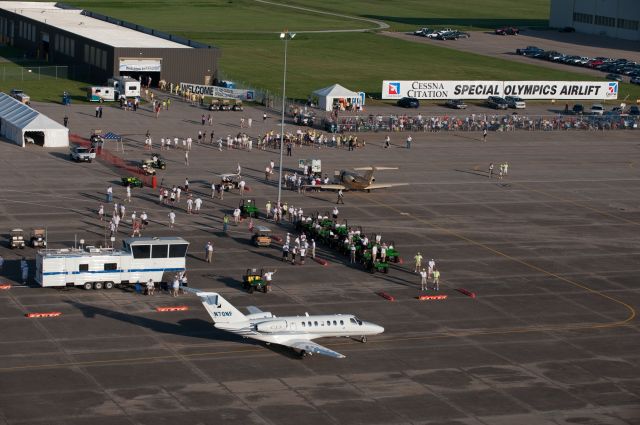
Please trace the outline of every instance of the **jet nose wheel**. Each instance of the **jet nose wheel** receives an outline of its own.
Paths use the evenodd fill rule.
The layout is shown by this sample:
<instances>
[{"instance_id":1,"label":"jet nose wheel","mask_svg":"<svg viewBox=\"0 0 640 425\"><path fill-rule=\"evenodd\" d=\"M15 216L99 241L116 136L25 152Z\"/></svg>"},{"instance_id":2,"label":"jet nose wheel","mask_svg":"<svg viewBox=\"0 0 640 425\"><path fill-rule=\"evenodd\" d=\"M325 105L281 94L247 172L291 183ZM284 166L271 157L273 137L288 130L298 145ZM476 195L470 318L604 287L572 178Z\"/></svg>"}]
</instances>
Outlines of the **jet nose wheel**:
<instances>
[{"instance_id":1,"label":"jet nose wheel","mask_svg":"<svg viewBox=\"0 0 640 425\"><path fill-rule=\"evenodd\" d=\"M362 342L360 343L365 343L367 342L367 338L366 336L362 336L360 340Z\"/></svg>"},{"instance_id":2,"label":"jet nose wheel","mask_svg":"<svg viewBox=\"0 0 640 425\"><path fill-rule=\"evenodd\" d=\"M311 354L309 353L305 350L301 350L299 354L300 358L303 359L309 356Z\"/></svg>"}]
</instances>

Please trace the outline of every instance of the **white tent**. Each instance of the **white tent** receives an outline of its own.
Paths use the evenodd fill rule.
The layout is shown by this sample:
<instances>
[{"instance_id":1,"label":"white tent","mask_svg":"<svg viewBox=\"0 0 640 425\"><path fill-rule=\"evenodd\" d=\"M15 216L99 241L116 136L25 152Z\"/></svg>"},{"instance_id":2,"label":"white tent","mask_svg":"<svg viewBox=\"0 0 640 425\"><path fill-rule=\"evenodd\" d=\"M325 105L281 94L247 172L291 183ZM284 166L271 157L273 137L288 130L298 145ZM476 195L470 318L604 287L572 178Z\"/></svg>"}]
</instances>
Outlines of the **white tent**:
<instances>
[{"instance_id":1,"label":"white tent","mask_svg":"<svg viewBox=\"0 0 640 425\"><path fill-rule=\"evenodd\" d=\"M318 97L319 102L319 107L326 111L330 111L333 109L334 101L338 101L342 100L347 101L352 104L360 104L361 100L360 95L356 92L349 90L338 84L334 84L334 85L317 90L312 93Z\"/></svg>"},{"instance_id":2,"label":"white tent","mask_svg":"<svg viewBox=\"0 0 640 425\"><path fill-rule=\"evenodd\" d=\"M67 128L19 101L4 93L0 93L0 135L23 147L25 146L25 136L31 137L36 143L45 147L65 147L69 145L69 132Z\"/></svg>"}]
</instances>

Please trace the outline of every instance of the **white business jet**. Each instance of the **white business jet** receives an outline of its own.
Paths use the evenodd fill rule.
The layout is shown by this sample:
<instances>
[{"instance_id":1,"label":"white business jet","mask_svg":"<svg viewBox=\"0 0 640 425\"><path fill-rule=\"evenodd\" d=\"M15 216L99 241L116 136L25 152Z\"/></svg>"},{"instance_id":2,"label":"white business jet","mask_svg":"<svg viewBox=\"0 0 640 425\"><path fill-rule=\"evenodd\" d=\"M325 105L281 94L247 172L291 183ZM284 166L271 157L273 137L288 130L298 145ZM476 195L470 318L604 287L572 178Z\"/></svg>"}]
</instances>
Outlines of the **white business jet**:
<instances>
[{"instance_id":1,"label":"white business jet","mask_svg":"<svg viewBox=\"0 0 640 425\"><path fill-rule=\"evenodd\" d=\"M299 353L301 357L316 353L338 358L345 358L344 355L311 341L321 337L343 337L358 336L362 342L366 342L367 335L375 335L384 332L384 327L368 322L364 322L353 315L341 314L309 316L295 316L277 317L271 313L262 311L256 307L252 306L246 307L250 314L246 315L242 313L217 293L198 290L193 288L183 287L185 291L193 293L200 297L205 308L211 317L216 328L230 332L249 338L290 347Z\"/></svg>"}]
</instances>

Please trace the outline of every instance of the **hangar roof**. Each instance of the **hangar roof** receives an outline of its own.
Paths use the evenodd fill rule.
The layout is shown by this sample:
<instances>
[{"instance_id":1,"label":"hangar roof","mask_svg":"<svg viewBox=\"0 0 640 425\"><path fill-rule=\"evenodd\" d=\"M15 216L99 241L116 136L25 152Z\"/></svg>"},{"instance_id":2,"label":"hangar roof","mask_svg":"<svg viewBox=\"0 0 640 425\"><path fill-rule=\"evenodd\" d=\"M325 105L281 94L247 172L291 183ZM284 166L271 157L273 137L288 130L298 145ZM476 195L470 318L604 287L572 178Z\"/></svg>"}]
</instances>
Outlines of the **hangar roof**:
<instances>
[{"instance_id":1,"label":"hangar roof","mask_svg":"<svg viewBox=\"0 0 640 425\"><path fill-rule=\"evenodd\" d=\"M64 9L57 7L55 2L0 1L0 9L6 10L46 24L91 40L115 47L152 48L190 48L192 47L152 35L83 15L81 9Z\"/></svg>"}]
</instances>

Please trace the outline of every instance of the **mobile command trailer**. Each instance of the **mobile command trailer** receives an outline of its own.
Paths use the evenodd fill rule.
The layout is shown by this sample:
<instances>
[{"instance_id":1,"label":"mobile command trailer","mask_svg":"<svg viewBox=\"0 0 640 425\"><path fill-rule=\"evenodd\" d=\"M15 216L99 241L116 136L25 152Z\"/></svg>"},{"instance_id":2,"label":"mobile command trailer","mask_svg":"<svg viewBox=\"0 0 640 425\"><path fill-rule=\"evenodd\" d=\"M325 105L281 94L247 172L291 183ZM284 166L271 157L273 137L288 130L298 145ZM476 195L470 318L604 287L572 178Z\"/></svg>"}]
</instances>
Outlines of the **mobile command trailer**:
<instances>
[{"instance_id":1,"label":"mobile command trailer","mask_svg":"<svg viewBox=\"0 0 640 425\"><path fill-rule=\"evenodd\" d=\"M130 77L124 76L122 77L116 77L108 79L108 85L114 88L120 95L127 98L140 97L141 95L141 86L140 81L134 79Z\"/></svg>"},{"instance_id":2,"label":"mobile command trailer","mask_svg":"<svg viewBox=\"0 0 640 425\"><path fill-rule=\"evenodd\" d=\"M36 260L36 282L43 287L81 286L87 289L110 289L115 285L139 282L143 283L151 279L155 282L162 281L164 272L180 272L185 270L186 262L186 254L189 243L181 237L163 237L159 238L145 237L129 238L123 241L123 249L102 248L88 247L84 250L78 249L49 249L37 251Z\"/></svg>"}]
</instances>

